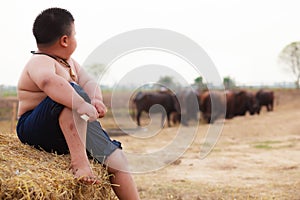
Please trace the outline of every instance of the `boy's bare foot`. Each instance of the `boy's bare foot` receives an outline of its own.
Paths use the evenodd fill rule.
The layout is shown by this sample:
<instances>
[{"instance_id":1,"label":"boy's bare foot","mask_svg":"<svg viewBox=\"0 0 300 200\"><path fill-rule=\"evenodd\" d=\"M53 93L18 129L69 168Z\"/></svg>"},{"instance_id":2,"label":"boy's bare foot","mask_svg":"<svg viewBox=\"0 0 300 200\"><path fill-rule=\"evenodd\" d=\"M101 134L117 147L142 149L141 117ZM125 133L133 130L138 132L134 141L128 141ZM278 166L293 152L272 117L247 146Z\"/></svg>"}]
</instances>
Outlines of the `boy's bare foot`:
<instances>
[{"instance_id":1,"label":"boy's bare foot","mask_svg":"<svg viewBox=\"0 0 300 200\"><path fill-rule=\"evenodd\" d=\"M82 183L90 185L91 184L100 184L100 180L95 176L90 168L91 167L87 167L83 169L77 169L71 168L71 170L75 178L76 179L80 181Z\"/></svg>"},{"instance_id":2,"label":"boy's bare foot","mask_svg":"<svg viewBox=\"0 0 300 200\"><path fill-rule=\"evenodd\" d=\"M100 180L99 180L95 177L80 177L82 178L77 178L77 181L78 179L81 183L89 185L96 184L100 184Z\"/></svg>"}]
</instances>

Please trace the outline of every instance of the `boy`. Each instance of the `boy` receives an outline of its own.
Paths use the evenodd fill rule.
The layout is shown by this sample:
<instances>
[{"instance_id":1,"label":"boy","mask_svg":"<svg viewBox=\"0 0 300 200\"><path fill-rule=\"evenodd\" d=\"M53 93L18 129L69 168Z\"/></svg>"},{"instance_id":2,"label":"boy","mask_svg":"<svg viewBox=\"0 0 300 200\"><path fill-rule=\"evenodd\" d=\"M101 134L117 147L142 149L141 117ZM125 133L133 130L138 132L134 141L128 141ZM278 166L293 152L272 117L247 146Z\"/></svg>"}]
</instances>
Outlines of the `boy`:
<instances>
[{"instance_id":1,"label":"boy","mask_svg":"<svg viewBox=\"0 0 300 200\"><path fill-rule=\"evenodd\" d=\"M104 116L106 112L106 108L103 103L101 91L97 84L79 65L71 56L75 50L77 45L75 37L75 30L74 19L71 13L65 9L57 8L50 8L41 12L36 18L33 25L33 32L38 48L24 68L18 83L18 95L19 101L17 133L19 138L22 142L47 151L62 154L70 153L71 160L70 167L75 177L88 184L99 183L92 171L90 165L88 158L87 151L92 155L97 152L96 159L106 165L109 173L113 174L110 179L111 183L120 186L112 186L119 199L139 199L137 190L131 175L128 171L128 164L126 158L121 150L120 143L111 140L101 127L99 122L95 120ZM88 123L80 117L85 114L89 117Z\"/></svg>"}]
</instances>

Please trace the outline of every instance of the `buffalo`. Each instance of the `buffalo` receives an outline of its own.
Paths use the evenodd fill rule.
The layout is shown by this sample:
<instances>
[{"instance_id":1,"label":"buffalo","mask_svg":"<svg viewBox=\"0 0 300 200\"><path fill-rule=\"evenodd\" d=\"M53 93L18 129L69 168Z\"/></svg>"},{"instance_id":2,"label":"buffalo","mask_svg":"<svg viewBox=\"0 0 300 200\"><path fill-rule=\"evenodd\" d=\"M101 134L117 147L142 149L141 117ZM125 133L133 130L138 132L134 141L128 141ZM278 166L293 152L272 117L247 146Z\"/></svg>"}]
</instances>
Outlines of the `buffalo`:
<instances>
[{"instance_id":1,"label":"buffalo","mask_svg":"<svg viewBox=\"0 0 300 200\"><path fill-rule=\"evenodd\" d=\"M262 106L266 106L267 111L273 111L274 101L274 93L273 91L269 91L261 89L256 93L256 98L258 105L257 113L260 114L261 108Z\"/></svg>"},{"instance_id":2,"label":"buffalo","mask_svg":"<svg viewBox=\"0 0 300 200\"><path fill-rule=\"evenodd\" d=\"M199 106L202 116L206 122L210 123L214 123L215 120L219 118L224 118L225 116L226 102L226 98L225 93L223 93L220 91L206 91L202 93L199 98Z\"/></svg>"},{"instance_id":3,"label":"buffalo","mask_svg":"<svg viewBox=\"0 0 300 200\"><path fill-rule=\"evenodd\" d=\"M182 89L182 90L176 93L176 95L180 104L180 109L181 107L180 113L178 113L177 117L180 116L180 120L182 124L187 126L188 125L188 121L191 120L197 121L198 120L199 106L198 99L198 95L195 90L189 89Z\"/></svg>"},{"instance_id":4,"label":"buffalo","mask_svg":"<svg viewBox=\"0 0 300 200\"><path fill-rule=\"evenodd\" d=\"M148 113L150 112L157 113L162 113L161 127L165 126L164 125L166 114L167 116L167 122L169 127L171 126L170 123L170 116L172 112L179 113L180 111L180 107L177 99L175 95L171 93L167 92L138 92L135 97L134 96L133 102L136 106L137 113L136 118L138 126L141 126L140 121L141 113L144 111ZM155 105L159 105L160 106L155 106Z\"/></svg>"},{"instance_id":5,"label":"buffalo","mask_svg":"<svg viewBox=\"0 0 300 200\"><path fill-rule=\"evenodd\" d=\"M255 96L252 92L248 92L244 90L240 90L242 91L229 91L226 93L227 107L226 114L226 118L231 118L235 116L244 116L249 110L250 115L254 115L256 113L257 109L257 104Z\"/></svg>"},{"instance_id":6,"label":"buffalo","mask_svg":"<svg viewBox=\"0 0 300 200\"><path fill-rule=\"evenodd\" d=\"M255 97L253 93L243 90L237 91L228 91L223 92L219 91L207 91L202 94L200 98L200 110L204 119L209 123L213 123L216 119L221 118L231 119L236 116L243 116L248 112L252 115L256 114L257 109L257 105ZM213 111L212 110L212 105L214 106Z\"/></svg>"}]
</instances>

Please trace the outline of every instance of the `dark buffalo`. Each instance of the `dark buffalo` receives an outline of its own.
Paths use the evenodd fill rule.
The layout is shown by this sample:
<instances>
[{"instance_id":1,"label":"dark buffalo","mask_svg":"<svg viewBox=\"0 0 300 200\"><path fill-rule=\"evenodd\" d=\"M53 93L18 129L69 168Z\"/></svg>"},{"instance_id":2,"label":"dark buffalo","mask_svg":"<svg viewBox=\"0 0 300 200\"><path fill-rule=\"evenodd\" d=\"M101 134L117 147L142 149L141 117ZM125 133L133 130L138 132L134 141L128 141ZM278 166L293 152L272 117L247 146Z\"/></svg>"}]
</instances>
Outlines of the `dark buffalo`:
<instances>
[{"instance_id":1,"label":"dark buffalo","mask_svg":"<svg viewBox=\"0 0 300 200\"><path fill-rule=\"evenodd\" d=\"M140 126L140 117L142 112L144 111L148 113L150 112L155 113L162 113L161 127L162 126L163 128L164 124L166 115L167 115L167 121L169 128L170 126L170 117L171 113L176 112L176 113L180 112L180 108L179 104L175 95L168 92L138 92L133 101L136 106L137 111L137 115L136 118L138 126ZM155 105L159 105L160 106L155 106Z\"/></svg>"},{"instance_id":2,"label":"dark buffalo","mask_svg":"<svg viewBox=\"0 0 300 200\"><path fill-rule=\"evenodd\" d=\"M227 91L226 94L227 107L226 114L226 118L228 118L229 119L234 117L235 116L244 116L248 112L251 114L249 115L253 115L256 113L257 109L257 104L255 96L252 92L248 92L244 90L240 90L242 91Z\"/></svg>"},{"instance_id":3,"label":"dark buffalo","mask_svg":"<svg viewBox=\"0 0 300 200\"><path fill-rule=\"evenodd\" d=\"M274 101L274 92L272 91L268 91L264 90L260 89L262 90L257 91L256 95L256 99L258 103L258 107L257 112L259 114L261 110L262 105L263 106L266 106L268 112L269 111L273 111Z\"/></svg>"},{"instance_id":4,"label":"dark buffalo","mask_svg":"<svg viewBox=\"0 0 300 200\"><path fill-rule=\"evenodd\" d=\"M223 92L219 91L207 91L202 94L200 100L201 101L200 105L200 109L202 113L203 117L207 122L212 123L219 118L223 118L230 119L236 116L243 116L248 112L252 115L256 113L257 109L257 105L256 100L254 94L243 90L239 91L227 91ZM212 101L214 104L214 112L212 112Z\"/></svg>"},{"instance_id":5,"label":"dark buffalo","mask_svg":"<svg viewBox=\"0 0 300 200\"><path fill-rule=\"evenodd\" d=\"M218 91L204 91L200 96L200 102L199 106L202 116L206 122L211 123L213 123L216 119L225 117L226 105L226 97L224 92ZM213 108L212 106L213 104Z\"/></svg>"},{"instance_id":6,"label":"dark buffalo","mask_svg":"<svg viewBox=\"0 0 300 200\"><path fill-rule=\"evenodd\" d=\"M176 116L180 116L181 117L180 120L183 125L188 125L188 121L190 120L194 120L197 121L198 119L199 108L198 97L197 93L194 90L190 89L184 89L180 91L176 94L176 95L180 104L180 109L181 107L180 113Z\"/></svg>"}]
</instances>

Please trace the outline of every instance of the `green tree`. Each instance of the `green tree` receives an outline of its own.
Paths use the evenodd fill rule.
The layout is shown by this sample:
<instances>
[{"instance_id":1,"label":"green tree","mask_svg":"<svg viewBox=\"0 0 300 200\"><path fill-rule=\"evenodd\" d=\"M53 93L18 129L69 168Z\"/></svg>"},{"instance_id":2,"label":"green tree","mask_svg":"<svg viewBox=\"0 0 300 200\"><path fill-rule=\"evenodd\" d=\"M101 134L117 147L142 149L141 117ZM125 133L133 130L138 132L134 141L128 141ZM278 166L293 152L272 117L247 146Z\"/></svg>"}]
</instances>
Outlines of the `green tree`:
<instances>
[{"instance_id":1,"label":"green tree","mask_svg":"<svg viewBox=\"0 0 300 200\"><path fill-rule=\"evenodd\" d=\"M230 77L228 76L223 78L223 82L225 89L231 89L235 87L235 81Z\"/></svg>"},{"instance_id":2,"label":"green tree","mask_svg":"<svg viewBox=\"0 0 300 200\"><path fill-rule=\"evenodd\" d=\"M194 79L193 87L194 86L198 89L203 90L207 88L207 85L203 82L203 78L204 77L200 76Z\"/></svg>"},{"instance_id":3,"label":"green tree","mask_svg":"<svg viewBox=\"0 0 300 200\"><path fill-rule=\"evenodd\" d=\"M160 77L158 81L159 84L167 88L173 89L177 87L176 86L177 84L173 81L173 77L169 76L162 76L164 77Z\"/></svg>"},{"instance_id":4,"label":"green tree","mask_svg":"<svg viewBox=\"0 0 300 200\"><path fill-rule=\"evenodd\" d=\"M282 63L285 68L285 69L289 69L294 75L296 79L295 82L296 88L300 89L300 42L292 42L283 48L279 55L279 62Z\"/></svg>"},{"instance_id":5,"label":"green tree","mask_svg":"<svg viewBox=\"0 0 300 200\"><path fill-rule=\"evenodd\" d=\"M194 78L194 83L197 85L202 85L203 83L203 78L204 77L201 76L197 77L195 80Z\"/></svg>"}]
</instances>

